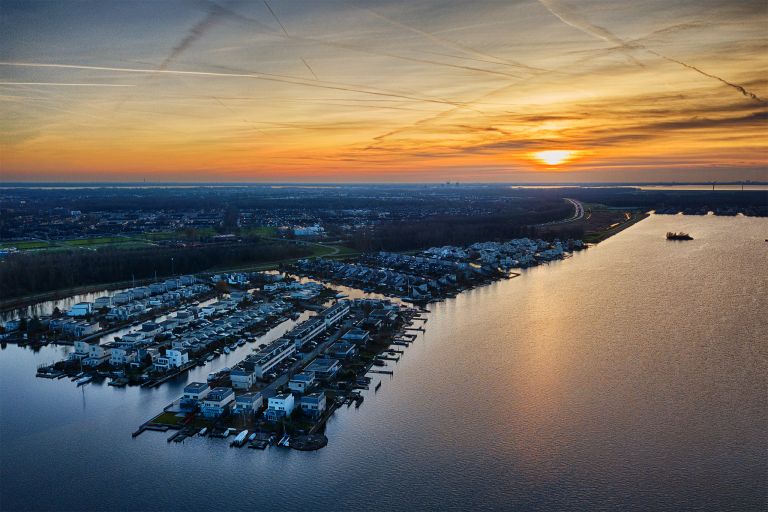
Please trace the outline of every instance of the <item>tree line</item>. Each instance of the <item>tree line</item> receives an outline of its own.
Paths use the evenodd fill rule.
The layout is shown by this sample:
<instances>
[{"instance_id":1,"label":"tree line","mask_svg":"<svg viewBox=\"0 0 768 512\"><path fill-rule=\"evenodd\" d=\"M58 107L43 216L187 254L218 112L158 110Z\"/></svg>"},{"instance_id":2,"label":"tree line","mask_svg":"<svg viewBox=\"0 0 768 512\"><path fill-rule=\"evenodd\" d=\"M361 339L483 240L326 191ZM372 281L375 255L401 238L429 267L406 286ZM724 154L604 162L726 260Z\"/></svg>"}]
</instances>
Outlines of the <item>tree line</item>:
<instances>
[{"instance_id":1,"label":"tree line","mask_svg":"<svg viewBox=\"0 0 768 512\"><path fill-rule=\"evenodd\" d=\"M106 248L94 251L77 250L65 251L24 252L11 255L0 262L0 288L3 300L11 298L86 285L142 279L200 272L216 267L255 264L305 256L311 253L311 248L297 245L262 242L259 243L223 244L183 248L161 247L130 249Z\"/></svg>"}]
</instances>

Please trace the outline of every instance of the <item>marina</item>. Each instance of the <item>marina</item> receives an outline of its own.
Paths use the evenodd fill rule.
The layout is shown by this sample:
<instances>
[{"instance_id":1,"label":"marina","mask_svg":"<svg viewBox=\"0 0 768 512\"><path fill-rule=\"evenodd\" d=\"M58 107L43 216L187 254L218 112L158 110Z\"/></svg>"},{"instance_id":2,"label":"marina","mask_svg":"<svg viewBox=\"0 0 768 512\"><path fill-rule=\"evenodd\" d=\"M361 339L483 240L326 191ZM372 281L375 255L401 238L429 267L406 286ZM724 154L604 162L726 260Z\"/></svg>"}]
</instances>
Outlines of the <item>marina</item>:
<instances>
[{"instance_id":1,"label":"marina","mask_svg":"<svg viewBox=\"0 0 768 512\"><path fill-rule=\"evenodd\" d=\"M268 445L271 430L253 440L264 447L227 448L237 431L225 439L196 434L179 443L165 441L176 430L150 426L137 438L130 435L138 426L178 398L190 382L205 382L209 372L236 365L259 340L153 389L130 386L118 389L96 381L77 388L69 379L35 378L37 364L63 357L72 347L49 345L35 349L7 343L0 352L1 407L5 419L0 431L5 441L3 479L10 492L1 497L7 508L92 510L128 491L135 509L234 510L266 509L276 502L290 503L293 510L329 509L358 510L370 504L371 491L386 477L390 491L377 496L377 506L398 511L437 508L449 510L472 509L481 493L491 505L529 510L582 510L617 506L625 510L680 510L678 497L697 510L758 510L763 499L764 435L761 384L765 377L766 347L752 327L761 324L767 301L739 301L745 294L765 295L765 277L756 264L764 250L765 219L652 216L595 247L565 261L528 269L518 278L477 288L429 307L427 330L405 352L391 377L374 373L361 408L342 406L325 422L326 447L307 454ZM72 484L52 461L68 460L68 471L102 483L89 493ZM697 240L671 247L662 234L681 230L694 234ZM224 474L216 493L194 482ZM671 290L697 297L694 305L666 298ZM244 501L236 490L267 481L252 497ZM495 475L517 482L513 493L498 485ZM636 296L634 308L615 307ZM442 472L434 472L436 457L444 461ZM658 474L646 470L662 464L668 469ZM386 381L376 393L374 388L380 377ZM616 505L615 492L625 497Z\"/></svg>"}]
</instances>

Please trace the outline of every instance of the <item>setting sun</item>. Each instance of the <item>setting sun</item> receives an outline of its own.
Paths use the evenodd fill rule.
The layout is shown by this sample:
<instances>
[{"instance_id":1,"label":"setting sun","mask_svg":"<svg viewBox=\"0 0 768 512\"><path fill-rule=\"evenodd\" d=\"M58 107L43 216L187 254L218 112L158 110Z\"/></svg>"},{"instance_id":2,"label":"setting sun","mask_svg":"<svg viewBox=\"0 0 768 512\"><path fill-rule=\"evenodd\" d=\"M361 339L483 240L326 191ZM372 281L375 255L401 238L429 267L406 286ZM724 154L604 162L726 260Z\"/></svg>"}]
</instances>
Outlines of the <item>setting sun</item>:
<instances>
[{"instance_id":1,"label":"setting sun","mask_svg":"<svg viewBox=\"0 0 768 512\"><path fill-rule=\"evenodd\" d=\"M534 153L533 156L540 161L551 166L558 165L570 159L575 152L571 150L548 150Z\"/></svg>"}]
</instances>

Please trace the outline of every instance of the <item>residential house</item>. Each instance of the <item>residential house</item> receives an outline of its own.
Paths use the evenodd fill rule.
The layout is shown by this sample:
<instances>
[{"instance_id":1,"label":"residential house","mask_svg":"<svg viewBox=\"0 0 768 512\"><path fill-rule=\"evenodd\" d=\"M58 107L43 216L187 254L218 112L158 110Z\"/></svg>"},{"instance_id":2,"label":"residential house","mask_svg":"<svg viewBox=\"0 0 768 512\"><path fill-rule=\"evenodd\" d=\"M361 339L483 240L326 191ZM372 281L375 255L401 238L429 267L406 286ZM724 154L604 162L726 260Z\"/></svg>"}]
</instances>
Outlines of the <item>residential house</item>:
<instances>
[{"instance_id":1,"label":"residential house","mask_svg":"<svg viewBox=\"0 0 768 512\"><path fill-rule=\"evenodd\" d=\"M314 385L315 381L315 376L313 372L302 372L295 375L289 380L288 385L289 389L294 392L299 393L304 393L308 390Z\"/></svg>"},{"instance_id":2,"label":"residential house","mask_svg":"<svg viewBox=\"0 0 768 512\"><path fill-rule=\"evenodd\" d=\"M308 372L314 372L316 378L320 380L328 380L332 378L337 374L341 367L339 361L335 359L325 358L315 358L304 370Z\"/></svg>"},{"instance_id":3,"label":"residential house","mask_svg":"<svg viewBox=\"0 0 768 512\"><path fill-rule=\"evenodd\" d=\"M254 414L262 406L263 402L262 394L258 392L254 392L250 393L245 393L240 395L235 398L235 402L233 410L233 414Z\"/></svg>"},{"instance_id":4,"label":"residential house","mask_svg":"<svg viewBox=\"0 0 768 512\"><path fill-rule=\"evenodd\" d=\"M268 399L268 407L265 413L265 418L269 421L275 422L292 413L295 407L295 402L293 394L279 394Z\"/></svg>"},{"instance_id":5,"label":"residential house","mask_svg":"<svg viewBox=\"0 0 768 512\"><path fill-rule=\"evenodd\" d=\"M308 416L315 419L322 415L326 408L326 395L322 392L317 393L312 393L301 397L300 402L300 406L304 413Z\"/></svg>"},{"instance_id":6,"label":"residential house","mask_svg":"<svg viewBox=\"0 0 768 512\"><path fill-rule=\"evenodd\" d=\"M205 396L201 405L201 411L204 416L208 418L214 418L220 416L226 412L234 401L235 399L235 393L231 388L223 387L217 387L213 389Z\"/></svg>"}]
</instances>

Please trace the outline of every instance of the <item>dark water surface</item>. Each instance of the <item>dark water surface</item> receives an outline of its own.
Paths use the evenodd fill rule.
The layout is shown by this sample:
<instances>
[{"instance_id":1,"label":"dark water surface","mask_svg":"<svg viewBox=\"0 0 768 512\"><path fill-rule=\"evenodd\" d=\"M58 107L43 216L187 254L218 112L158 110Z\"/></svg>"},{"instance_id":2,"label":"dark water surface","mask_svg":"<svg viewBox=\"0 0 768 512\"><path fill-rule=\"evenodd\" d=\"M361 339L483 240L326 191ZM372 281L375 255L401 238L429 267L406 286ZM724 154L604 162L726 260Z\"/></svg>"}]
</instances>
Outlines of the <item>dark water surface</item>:
<instances>
[{"instance_id":1,"label":"dark water surface","mask_svg":"<svg viewBox=\"0 0 768 512\"><path fill-rule=\"evenodd\" d=\"M738 217L654 216L568 261L525 271L521 277L465 293L453 300L431 306L427 331L412 345L376 394L370 391L360 409L340 409L328 424L329 446L317 452L230 449L224 440L192 438L181 444L166 443L167 434L147 432L133 440L129 433L181 393L185 380L153 390L90 384L78 389L68 380L35 379L35 365L63 357L69 348L49 346L37 353L10 345L0 352L0 507L4 510L428 510L765 510L768 442L768 344L765 337L768 314L768 220ZM690 231L694 242L666 242L665 231ZM251 346L216 361L214 367L234 364ZM196 368L188 380L203 380L212 367Z\"/></svg>"}]
</instances>

